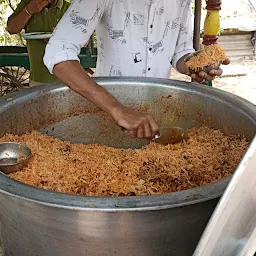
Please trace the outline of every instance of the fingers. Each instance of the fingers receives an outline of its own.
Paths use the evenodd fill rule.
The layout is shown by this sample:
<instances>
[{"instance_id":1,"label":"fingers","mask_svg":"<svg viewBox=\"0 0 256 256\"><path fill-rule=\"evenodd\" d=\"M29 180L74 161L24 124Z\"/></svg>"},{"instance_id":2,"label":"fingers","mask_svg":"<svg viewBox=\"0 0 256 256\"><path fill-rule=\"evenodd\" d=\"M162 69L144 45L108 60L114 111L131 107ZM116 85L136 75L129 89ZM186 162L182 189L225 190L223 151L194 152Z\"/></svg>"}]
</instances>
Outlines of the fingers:
<instances>
[{"instance_id":1,"label":"fingers","mask_svg":"<svg viewBox=\"0 0 256 256\"><path fill-rule=\"evenodd\" d=\"M205 81L204 78L202 78L195 74L192 74L191 76L195 82L202 83Z\"/></svg>"},{"instance_id":2,"label":"fingers","mask_svg":"<svg viewBox=\"0 0 256 256\"><path fill-rule=\"evenodd\" d=\"M46 0L38 0L36 3L37 5L41 7L41 6L45 6L49 4L50 3Z\"/></svg>"},{"instance_id":3,"label":"fingers","mask_svg":"<svg viewBox=\"0 0 256 256\"><path fill-rule=\"evenodd\" d=\"M158 132L159 128L152 116L148 115L145 116L147 117L142 118L138 123L131 126L125 125L123 125L127 127L126 128L122 128L122 130L130 135L130 136L135 137L142 139L144 138L149 139L151 139L155 137L155 136Z\"/></svg>"},{"instance_id":4,"label":"fingers","mask_svg":"<svg viewBox=\"0 0 256 256\"><path fill-rule=\"evenodd\" d=\"M155 136L158 132L159 131L159 127L156 122L153 118L154 117L150 116L149 122L151 130L151 137L150 137L151 139L155 137Z\"/></svg>"},{"instance_id":5,"label":"fingers","mask_svg":"<svg viewBox=\"0 0 256 256\"><path fill-rule=\"evenodd\" d=\"M207 73L203 71L200 71L198 75L200 75L198 76L206 81L211 81L215 78L214 77Z\"/></svg>"},{"instance_id":6,"label":"fingers","mask_svg":"<svg viewBox=\"0 0 256 256\"><path fill-rule=\"evenodd\" d=\"M148 138L148 139L152 138L152 130L149 122L146 122L144 125L144 134L143 132L144 138Z\"/></svg>"},{"instance_id":7,"label":"fingers","mask_svg":"<svg viewBox=\"0 0 256 256\"><path fill-rule=\"evenodd\" d=\"M152 117L151 115L147 115L143 122L142 123L137 129L135 133L136 133L136 137L143 139L142 138L150 139L154 138L157 133L159 129L158 126L155 121ZM134 132L133 133L134 135Z\"/></svg>"},{"instance_id":8,"label":"fingers","mask_svg":"<svg viewBox=\"0 0 256 256\"><path fill-rule=\"evenodd\" d=\"M39 1L37 7L38 5L38 11L40 11L50 3L46 0L41 0Z\"/></svg>"},{"instance_id":9,"label":"fingers","mask_svg":"<svg viewBox=\"0 0 256 256\"><path fill-rule=\"evenodd\" d=\"M232 61L228 58L227 58L221 63L224 65L229 65L231 62Z\"/></svg>"},{"instance_id":10,"label":"fingers","mask_svg":"<svg viewBox=\"0 0 256 256\"><path fill-rule=\"evenodd\" d=\"M121 107L120 110L115 112L113 118L123 131L134 137L151 139L155 137L155 136L158 132L159 129L157 124L154 119L150 114L140 113L124 107Z\"/></svg>"},{"instance_id":11,"label":"fingers","mask_svg":"<svg viewBox=\"0 0 256 256\"><path fill-rule=\"evenodd\" d=\"M197 74L192 74L191 76L196 82L201 83L205 82L206 81L212 81L214 80L216 76L221 76L223 72L222 68L217 70L213 69L208 72L210 73L207 73L203 71L201 71Z\"/></svg>"},{"instance_id":12,"label":"fingers","mask_svg":"<svg viewBox=\"0 0 256 256\"><path fill-rule=\"evenodd\" d=\"M220 68L216 69L212 69L207 73L203 71L198 72L200 73L195 74L195 73L189 75L193 78L193 80L199 83L202 83L206 81L212 81L214 80L216 76L221 76L223 74L223 70ZM227 58L221 63L225 65L226 65L230 64L231 60Z\"/></svg>"},{"instance_id":13,"label":"fingers","mask_svg":"<svg viewBox=\"0 0 256 256\"><path fill-rule=\"evenodd\" d=\"M144 126L139 126L137 129L137 134L136 135L137 137L142 139L143 137L144 139Z\"/></svg>"},{"instance_id":14,"label":"fingers","mask_svg":"<svg viewBox=\"0 0 256 256\"><path fill-rule=\"evenodd\" d=\"M221 76L223 72L223 70L221 69L216 69L218 70L213 69L209 71L209 75L214 76Z\"/></svg>"},{"instance_id":15,"label":"fingers","mask_svg":"<svg viewBox=\"0 0 256 256\"><path fill-rule=\"evenodd\" d=\"M48 1L46 0L34 0L36 1L31 1L29 4L30 8L32 13L36 13L41 12L42 9L48 5Z\"/></svg>"},{"instance_id":16,"label":"fingers","mask_svg":"<svg viewBox=\"0 0 256 256\"><path fill-rule=\"evenodd\" d=\"M42 2L42 6L45 7L49 5L49 2L46 0L45 0Z\"/></svg>"}]
</instances>

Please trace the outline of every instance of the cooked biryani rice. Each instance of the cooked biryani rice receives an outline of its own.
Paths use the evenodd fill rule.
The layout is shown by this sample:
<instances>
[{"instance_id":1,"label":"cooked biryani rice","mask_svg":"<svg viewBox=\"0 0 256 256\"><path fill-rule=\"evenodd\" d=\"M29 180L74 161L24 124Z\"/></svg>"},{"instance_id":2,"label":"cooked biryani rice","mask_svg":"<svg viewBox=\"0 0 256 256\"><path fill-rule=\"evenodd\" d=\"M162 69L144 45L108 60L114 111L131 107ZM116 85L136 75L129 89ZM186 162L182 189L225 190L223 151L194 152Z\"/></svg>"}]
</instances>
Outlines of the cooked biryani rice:
<instances>
[{"instance_id":1,"label":"cooked biryani rice","mask_svg":"<svg viewBox=\"0 0 256 256\"><path fill-rule=\"evenodd\" d=\"M178 144L165 146L153 143L141 149L131 150L126 150L94 144L89 145L73 144L45 135L35 131L21 136L13 135L7 135L1 138L0 142L11 141L22 142L32 150L32 157L28 165L23 170L9 175L14 179L38 188L73 194L92 196L134 196L162 194L184 190L208 184L214 182L232 174L236 170L237 166L248 148L248 142L238 136L227 136L217 130L206 127L192 128L189 132L190 140Z\"/></svg>"},{"instance_id":2,"label":"cooked biryani rice","mask_svg":"<svg viewBox=\"0 0 256 256\"><path fill-rule=\"evenodd\" d=\"M188 61L186 63L187 68L196 72L200 70L201 68L206 67L215 63L216 62L222 62L227 58L225 52L224 48L217 44L211 44L213 45L205 46L203 50L200 54L199 54L193 57Z\"/></svg>"}]
</instances>

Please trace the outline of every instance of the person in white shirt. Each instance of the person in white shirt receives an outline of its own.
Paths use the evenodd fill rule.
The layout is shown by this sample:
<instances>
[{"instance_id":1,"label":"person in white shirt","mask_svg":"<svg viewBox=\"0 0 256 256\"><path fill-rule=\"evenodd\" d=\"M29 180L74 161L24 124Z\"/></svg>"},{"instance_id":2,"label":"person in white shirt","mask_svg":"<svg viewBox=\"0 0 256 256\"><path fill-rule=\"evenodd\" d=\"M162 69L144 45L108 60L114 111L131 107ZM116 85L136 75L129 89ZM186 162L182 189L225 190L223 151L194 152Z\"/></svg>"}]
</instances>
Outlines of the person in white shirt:
<instances>
[{"instance_id":1,"label":"person in white shirt","mask_svg":"<svg viewBox=\"0 0 256 256\"><path fill-rule=\"evenodd\" d=\"M108 92L93 81L83 69L79 63L78 55L85 42L88 41L94 30L96 30L98 49L98 56L95 76L131 76L148 77L169 78L172 66L181 73L190 75L200 82L204 80L211 81L216 76L221 75L222 69L211 70L209 74L202 72L199 77L194 74L190 74L185 66L184 58L194 51L193 44L192 15L191 11L190 0L74 0L70 7L57 26L46 48L44 62L48 69L73 90L86 98L111 115L117 124L125 129L133 136L141 138L153 138L157 133L159 128L151 115L134 111L124 106Z\"/></svg>"}]
</instances>

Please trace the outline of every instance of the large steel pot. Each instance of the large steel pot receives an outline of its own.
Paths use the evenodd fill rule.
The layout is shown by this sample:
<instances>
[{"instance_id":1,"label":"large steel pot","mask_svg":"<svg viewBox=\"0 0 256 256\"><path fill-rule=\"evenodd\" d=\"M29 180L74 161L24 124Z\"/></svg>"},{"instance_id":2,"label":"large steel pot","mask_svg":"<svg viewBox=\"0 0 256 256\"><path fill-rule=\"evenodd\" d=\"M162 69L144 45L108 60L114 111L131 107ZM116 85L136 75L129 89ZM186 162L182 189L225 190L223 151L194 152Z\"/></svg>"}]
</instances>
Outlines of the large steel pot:
<instances>
[{"instance_id":1,"label":"large steel pot","mask_svg":"<svg viewBox=\"0 0 256 256\"><path fill-rule=\"evenodd\" d=\"M149 256L153 255L162 256L191 256L213 211L229 180L225 179L213 184L185 191L158 196L138 197L106 198L84 197L51 192L31 187L15 181L0 173L0 232L5 256L86 256L115 256ZM102 78L96 79L98 83L105 87L124 104L132 106L137 106L154 114L160 125L174 124L186 128L204 123L220 129L225 132L234 134L241 133L251 141L256 132L256 111L255 106L237 97L222 91L203 86L169 80L125 78ZM68 139L74 142L81 141L87 143L93 140L114 146L139 146L138 140L131 140L107 118L103 117L94 106L64 86L60 85L47 85L20 92L0 100L0 136L7 132L21 134L34 129L38 129L51 135ZM76 114L84 112L82 116Z\"/></svg>"}]
</instances>

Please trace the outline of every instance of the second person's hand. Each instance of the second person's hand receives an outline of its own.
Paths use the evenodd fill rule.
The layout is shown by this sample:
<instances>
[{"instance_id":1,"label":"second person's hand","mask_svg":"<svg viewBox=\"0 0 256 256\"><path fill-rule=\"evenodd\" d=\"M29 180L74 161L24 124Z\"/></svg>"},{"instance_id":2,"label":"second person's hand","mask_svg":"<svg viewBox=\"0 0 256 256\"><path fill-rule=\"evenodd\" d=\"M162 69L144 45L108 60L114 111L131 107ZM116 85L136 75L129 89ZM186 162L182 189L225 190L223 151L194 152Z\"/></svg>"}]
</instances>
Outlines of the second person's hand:
<instances>
[{"instance_id":1,"label":"second person's hand","mask_svg":"<svg viewBox=\"0 0 256 256\"><path fill-rule=\"evenodd\" d=\"M141 113L133 110L129 108L123 106L114 110L112 115L117 124L128 132L131 136L141 138L153 139L155 136L158 132L159 128L153 117L149 114L145 113Z\"/></svg>"},{"instance_id":2,"label":"second person's hand","mask_svg":"<svg viewBox=\"0 0 256 256\"><path fill-rule=\"evenodd\" d=\"M194 74L190 74L188 73L192 78L195 81L199 83L208 82L212 81L216 78L214 77L218 77L222 75L223 71L219 66L217 69L213 69L209 70L209 72L200 71L198 74L192 73ZM227 58L226 60L221 63L221 64L225 65L229 65L230 64L230 60Z\"/></svg>"},{"instance_id":3,"label":"second person's hand","mask_svg":"<svg viewBox=\"0 0 256 256\"><path fill-rule=\"evenodd\" d=\"M41 12L43 8L47 6L50 3L46 0L32 0L27 6L28 11L32 14Z\"/></svg>"}]
</instances>

